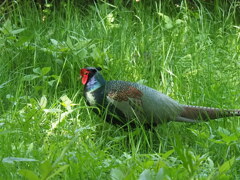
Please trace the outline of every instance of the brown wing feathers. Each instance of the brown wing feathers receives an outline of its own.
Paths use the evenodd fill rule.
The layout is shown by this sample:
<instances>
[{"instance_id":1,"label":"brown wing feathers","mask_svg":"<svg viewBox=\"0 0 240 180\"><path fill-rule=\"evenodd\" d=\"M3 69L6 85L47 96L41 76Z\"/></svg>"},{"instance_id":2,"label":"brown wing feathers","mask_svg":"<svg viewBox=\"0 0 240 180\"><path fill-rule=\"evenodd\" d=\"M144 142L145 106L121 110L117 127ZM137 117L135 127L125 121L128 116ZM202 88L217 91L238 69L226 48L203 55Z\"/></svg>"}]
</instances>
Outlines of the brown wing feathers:
<instances>
[{"instance_id":1,"label":"brown wing feathers","mask_svg":"<svg viewBox=\"0 0 240 180\"><path fill-rule=\"evenodd\" d=\"M127 101L130 99L128 98L133 98L140 99L142 96L143 95L142 92L135 88L130 86L126 87L122 90L113 90L108 93L108 97L109 96L115 100L120 102L123 101Z\"/></svg>"}]
</instances>

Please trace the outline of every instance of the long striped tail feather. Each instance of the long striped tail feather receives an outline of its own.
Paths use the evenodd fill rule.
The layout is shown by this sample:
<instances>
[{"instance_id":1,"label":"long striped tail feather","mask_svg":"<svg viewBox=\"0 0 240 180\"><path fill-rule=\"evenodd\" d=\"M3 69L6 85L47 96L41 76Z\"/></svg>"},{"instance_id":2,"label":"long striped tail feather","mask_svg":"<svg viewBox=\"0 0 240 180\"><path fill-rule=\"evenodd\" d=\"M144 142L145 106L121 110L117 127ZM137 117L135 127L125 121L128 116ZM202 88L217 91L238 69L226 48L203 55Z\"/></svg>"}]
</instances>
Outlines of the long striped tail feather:
<instances>
[{"instance_id":1,"label":"long striped tail feather","mask_svg":"<svg viewBox=\"0 0 240 180\"><path fill-rule=\"evenodd\" d=\"M179 121L190 122L207 121L215 119L227 117L240 116L240 110L229 110L225 109L213 108L197 106L183 105L183 111L180 115L176 120Z\"/></svg>"}]
</instances>

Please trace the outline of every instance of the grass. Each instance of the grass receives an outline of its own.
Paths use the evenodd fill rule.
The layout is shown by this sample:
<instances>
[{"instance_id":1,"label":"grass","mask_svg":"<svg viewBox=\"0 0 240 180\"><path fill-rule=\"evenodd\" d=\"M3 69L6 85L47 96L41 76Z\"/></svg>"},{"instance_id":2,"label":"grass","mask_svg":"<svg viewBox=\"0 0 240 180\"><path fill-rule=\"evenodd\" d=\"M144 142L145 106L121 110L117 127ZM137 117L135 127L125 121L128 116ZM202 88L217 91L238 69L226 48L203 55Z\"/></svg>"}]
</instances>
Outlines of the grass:
<instances>
[{"instance_id":1,"label":"grass","mask_svg":"<svg viewBox=\"0 0 240 180\"><path fill-rule=\"evenodd\" d=\"M188 7L184 2L171 8L166 4L157 3L150 6L145 6L138 2L127 8L120 5L116 6L105 3L94 5L84 11L68 1L60 4L61 8L56 10L53 6L46 7L43 11L38 10L34 4L27 3L19 4L15 3L7 10L7 14L1 18L0 47L0 110L1 114L0 125L0 179L145 179L239 179L240 159L240 118L227 118L200 124L170 123L160 125L151 131L139 128L132 130L126 131L108 124L91 112L90 108L85 105L82 93L83 88L79 79L79 69L86 66L101 66L106 79L119 79L143 83L164 93L184 104L188 104L224 108L236 109L240 107L240 95L239 91L240 68L239 47L240 32L235 13L239 8L239 3L233 1L228 11L217 7L213 13L200 3Z\"/></svg>"}]
</instances>

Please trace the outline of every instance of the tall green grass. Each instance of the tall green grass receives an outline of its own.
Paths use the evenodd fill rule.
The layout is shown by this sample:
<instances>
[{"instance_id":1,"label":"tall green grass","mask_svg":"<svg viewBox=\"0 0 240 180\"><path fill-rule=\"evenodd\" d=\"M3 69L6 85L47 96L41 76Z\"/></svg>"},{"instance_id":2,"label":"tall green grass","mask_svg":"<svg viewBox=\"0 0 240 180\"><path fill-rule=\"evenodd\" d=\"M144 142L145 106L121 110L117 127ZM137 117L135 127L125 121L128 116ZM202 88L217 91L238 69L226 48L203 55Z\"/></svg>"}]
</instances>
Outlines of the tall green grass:
<instances>
[{"instance_id":1,"label":"tall green grass","mask_svg":"<svg viewBox=\"0 0 240 180\"><path fill-rule=\"evenodd\" d=\"M131 6L127 7L105 3L94 4L87 9L81 9L69 1L60 3L58 9L50 4L41 10L34 4L28 2L14 3L9 8L5 6L7 13L1 18L0 33L0 110L1 114L0 125L0 175L1 179L122 179L239 179L240 160L239 145L240 129L239 118L227 118L206 123L196 124L174 123L162 124L151 130L146 130L139 128L126 131L108 124L91 112L90 108L85 105L82 93L83 88L79 79L79 69L86 66L102 66L104 77L108 80L118 79L142 83L158 90L168 95L182 103L187 104L236 109L240 107L240 95L239 90L240 84L239 27L236 12L239 8L239 3L234 0L226 10L217 3L214 11L199 2L190 5L183 1L179 4L174 5L169 1L153 3L149 6L134 2Z\"/></svg>"}]
</instances>

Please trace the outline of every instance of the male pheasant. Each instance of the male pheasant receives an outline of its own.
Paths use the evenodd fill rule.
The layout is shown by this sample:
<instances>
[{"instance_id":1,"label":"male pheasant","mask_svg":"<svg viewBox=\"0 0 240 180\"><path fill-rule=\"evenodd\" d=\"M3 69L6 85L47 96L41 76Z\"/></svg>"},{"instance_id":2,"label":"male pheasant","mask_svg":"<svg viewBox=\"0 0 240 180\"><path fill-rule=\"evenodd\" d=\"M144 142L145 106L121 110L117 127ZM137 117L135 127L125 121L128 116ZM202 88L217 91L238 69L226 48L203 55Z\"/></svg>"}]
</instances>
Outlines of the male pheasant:
<instances>
[{"instance_id":1,"label":"male pheasant","mask_svg":"<svg viewBox=\"0 0 240 180\"><path fill-rule=\"evenodd\" d=\"M82 83L84 86L84 94L87 104L88 105L98 107L93 109L94 113L105 115L107 122L122 125L130 124L131 126L135 126L137 121L146 126L156 125L163 122L173 121L186 122L198 122L225 117L236 116L240 116L240 110L220 110L222 109L195 106L183 105L163 94L149 87L137 83L122 81L106 81L100 73L101 68L87 67L80 70L80 74L82 78Z\"/></svg>"}]
</instances>

